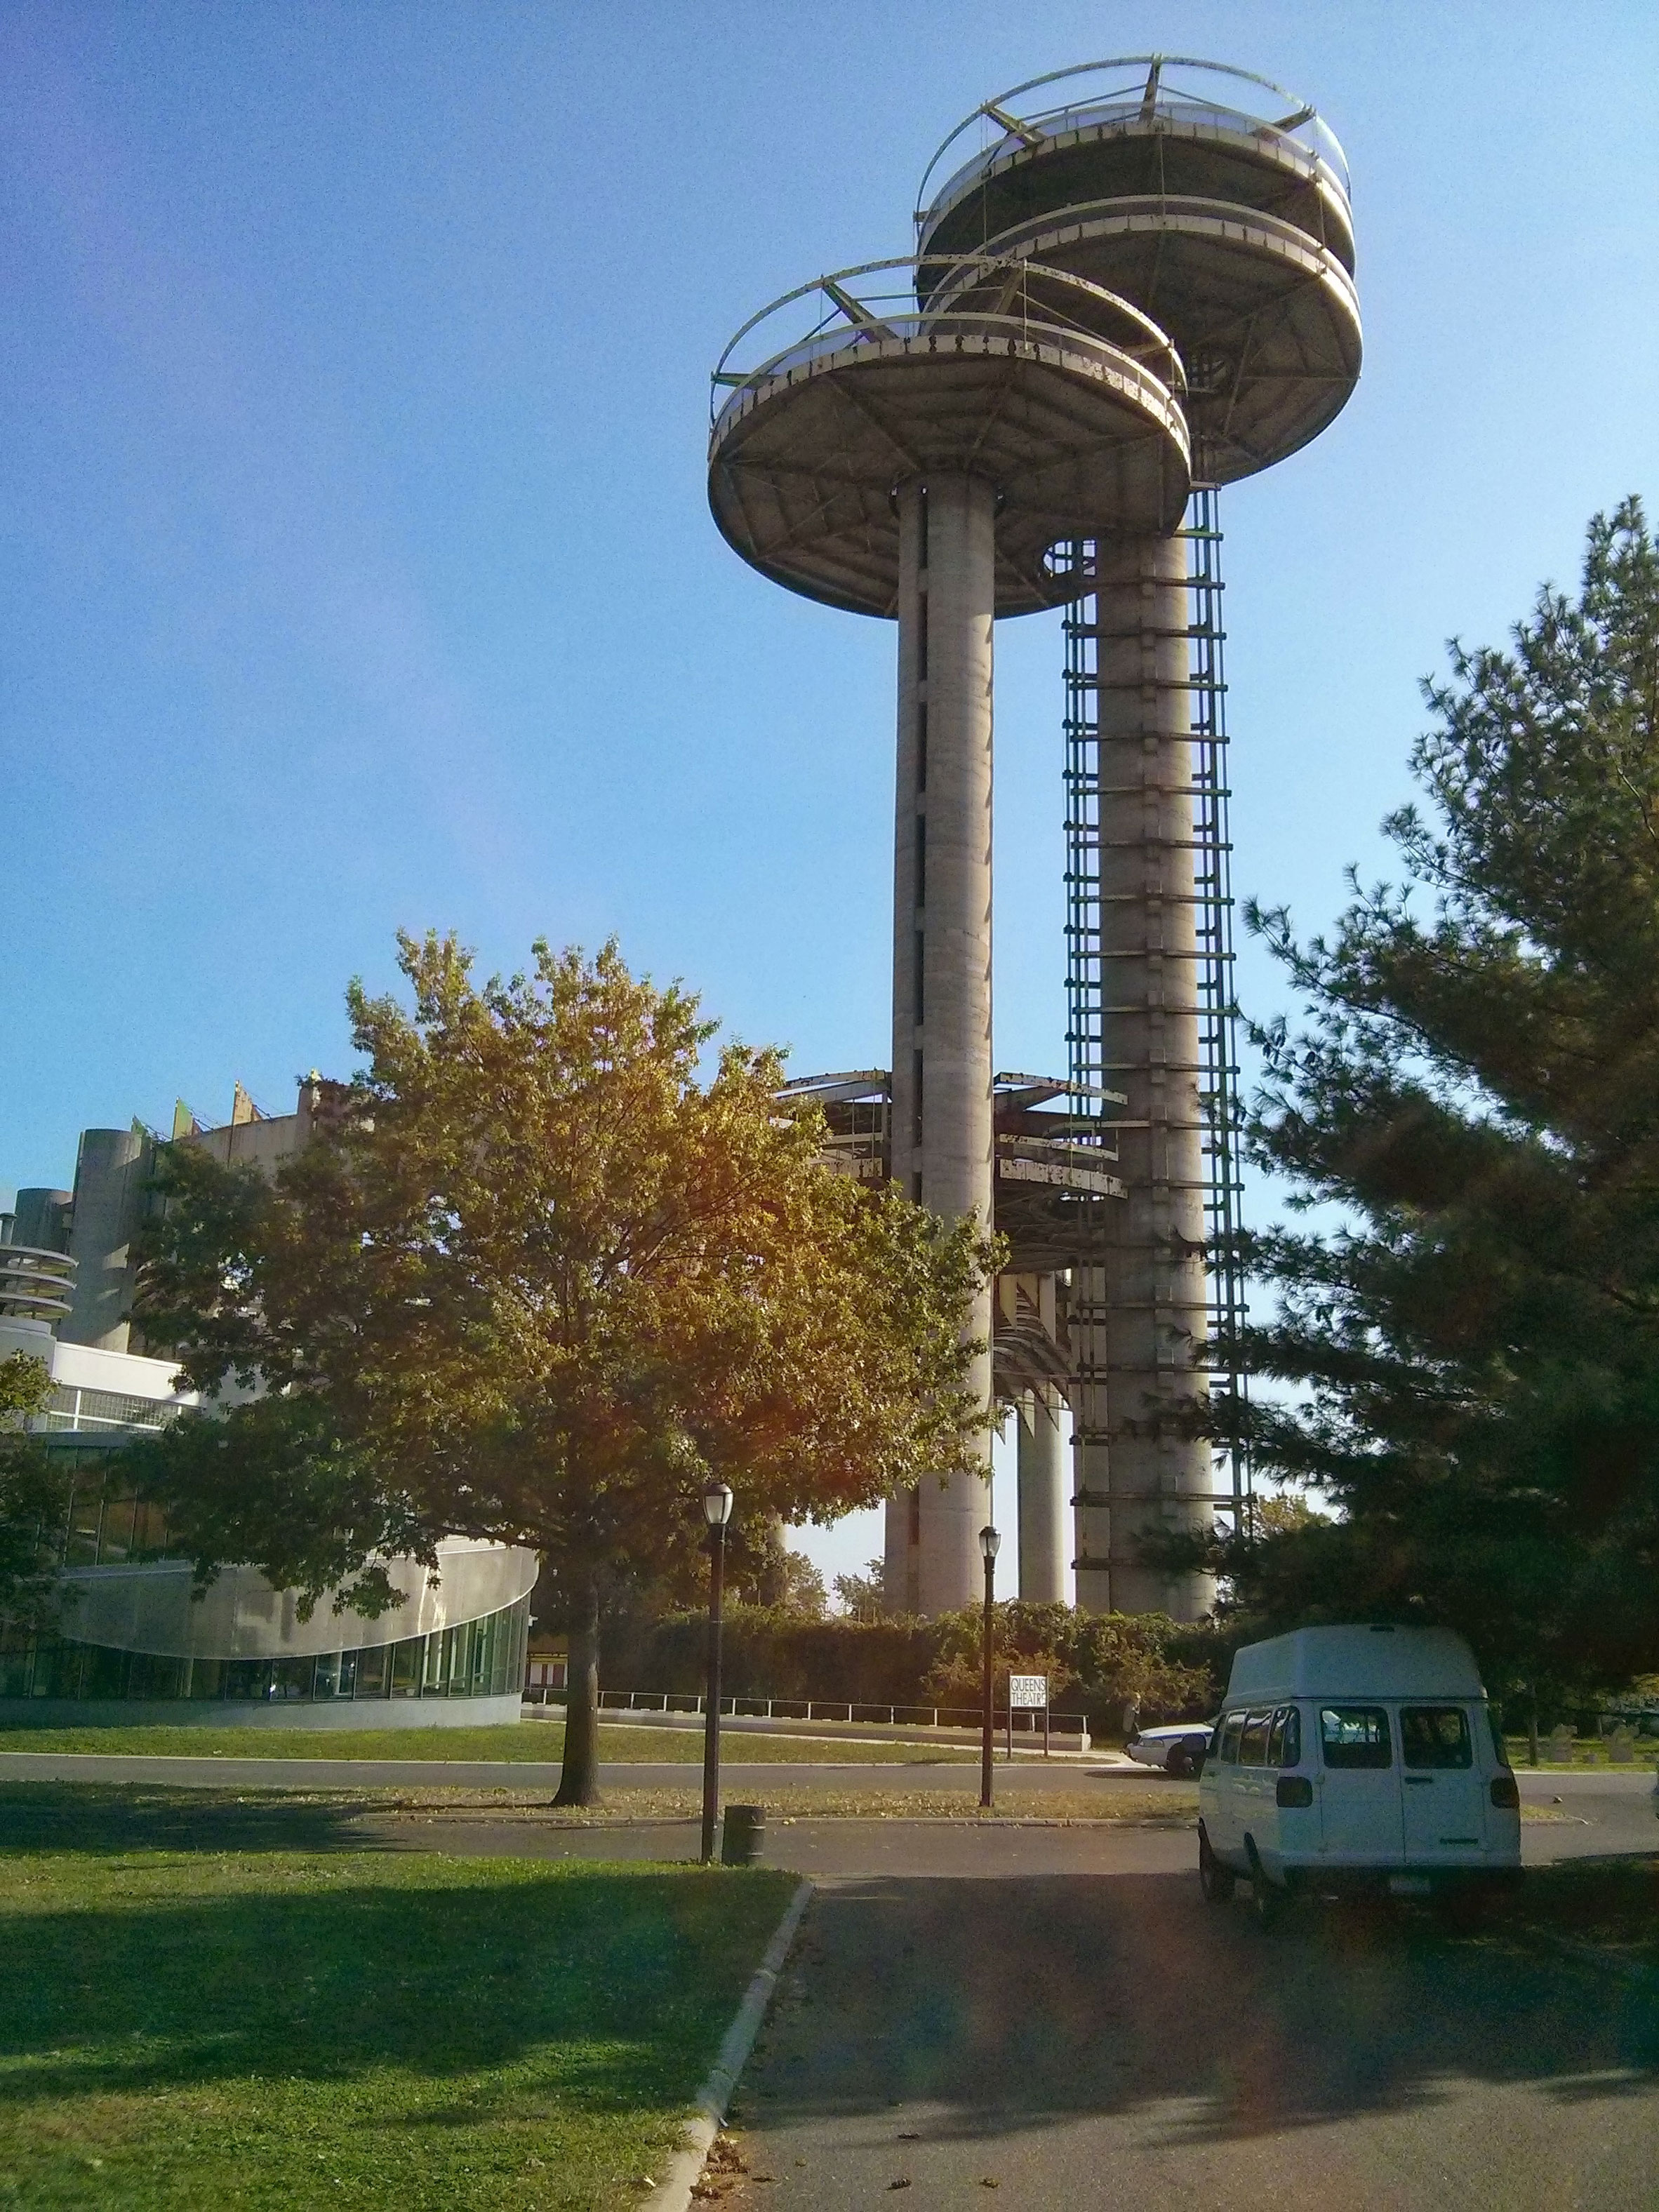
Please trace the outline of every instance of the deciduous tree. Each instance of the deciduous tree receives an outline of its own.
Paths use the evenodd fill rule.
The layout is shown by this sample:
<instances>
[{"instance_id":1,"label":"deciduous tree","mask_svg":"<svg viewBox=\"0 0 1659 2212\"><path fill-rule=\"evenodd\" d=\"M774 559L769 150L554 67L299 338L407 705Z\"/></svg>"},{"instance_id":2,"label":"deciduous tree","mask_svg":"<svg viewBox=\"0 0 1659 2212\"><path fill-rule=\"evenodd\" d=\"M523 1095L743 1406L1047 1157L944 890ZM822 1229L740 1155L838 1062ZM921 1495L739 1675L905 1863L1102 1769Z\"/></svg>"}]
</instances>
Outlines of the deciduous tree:
<instances>
[{"instance_id":1,"label":"deciduous tree","mask_svg":"<svg viewBox=\"0 0 1659 2212\"><path fill-rule=\"evenodd\" d=\"M779 1056L729 1043L706 1081L699 1064L714 1034L690 995L632 977L613 945L593 957L536 946L534 974L479 984L453 939L399 939L414 1006L350 989L354 1041L368 1063L330 1127L270 1179L221 1169L186 1145L171 1149L163 1175L167 1209L149 1247L140 1308L147 1336L176 1349L191 1383L212 1392L234 1377L267 1393L251 1407L184 1419L141 1452L143 1480L203 1565L242 1559L314 1598L345 1581L348 1601L369 1610L390 1599L375 1560L397 1551L430 1561L447 1532L531 1546L550 1565L570 1628L571 1682L562 1801L587 1802L595 1790L599 1610L606 1584L679 1578L703 1532L699 1492L713 1471L731 1482L747 1517L830 1518L902 1483L970 1465L983 1415L968 1389L963 1321L995 1254L971 1224L945 1228L891 1188L870 1192L821 1164L817 1121L778 1111Z\"/></svg>"},{"instance_id":2,"label":"deciduous tree","mask_svg":"<svg viewBox=\"0 0 1659 2212\"><path fill-rule=\"evenodd\" d=\"M70 1486L67 1475L24 1423L44 1411L51 1395L50 1371L45 1360L21 1352L0 1359L0 1621L16 1632L46 1626L56 1620L61 1601L58 1571Z\"/></svg>"}]
</instances>

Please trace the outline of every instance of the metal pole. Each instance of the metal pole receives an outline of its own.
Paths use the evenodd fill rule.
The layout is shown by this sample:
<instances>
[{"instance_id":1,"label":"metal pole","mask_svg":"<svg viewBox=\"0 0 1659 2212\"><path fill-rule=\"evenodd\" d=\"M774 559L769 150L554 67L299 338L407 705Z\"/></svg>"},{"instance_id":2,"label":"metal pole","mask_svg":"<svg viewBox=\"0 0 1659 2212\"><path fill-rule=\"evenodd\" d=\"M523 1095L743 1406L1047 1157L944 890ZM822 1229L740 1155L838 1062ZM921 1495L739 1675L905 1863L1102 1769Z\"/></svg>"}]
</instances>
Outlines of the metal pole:
<instances>
[{"instance_id":1,"label":"metal pole","mask_svg":"<svg viewBox=\"0 0 1659 2212\"><path fill-rule=\"evenodd\" d=\"M707 1670L708 1687L705 1733L701 1860L704 1865L713 1863L719 1805L719 1785L721 1643L724 1558L726 1529L722 1522L710 1528L710 1572Z\"/></svg>"},{"instance_id":2,"label":"metal pole","mask_svg":"<svg viewBox=\"0 0 1659 2212\"><path fill-rule=\"evenodd\" d=\"M994 1785L994 1553L988 1553L984 1559L983 1662L982 1675L981 1808L989 1809L993 1804Z\"/></svg>"}]
</instances>

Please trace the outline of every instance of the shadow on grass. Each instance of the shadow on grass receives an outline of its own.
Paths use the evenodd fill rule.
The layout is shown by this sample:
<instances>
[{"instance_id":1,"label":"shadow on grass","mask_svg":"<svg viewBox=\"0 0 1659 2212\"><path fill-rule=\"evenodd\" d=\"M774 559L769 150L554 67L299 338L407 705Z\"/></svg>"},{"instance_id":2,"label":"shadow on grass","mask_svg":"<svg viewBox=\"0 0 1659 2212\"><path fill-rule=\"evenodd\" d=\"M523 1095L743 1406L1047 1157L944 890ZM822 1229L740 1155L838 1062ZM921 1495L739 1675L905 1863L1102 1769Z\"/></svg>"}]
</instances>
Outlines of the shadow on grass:
<instances>
[{"instance_id":1,"label":"shadow on grass","mask_svg":"<svg viewBox=\"0 0 1659 2212\"><path fill-rule=\"evenodd\" d=\"M1659 1968L1659 1853L1588 1854L1531 1872L1520 1889L1509 1922L1517 1929L1548 1937L1611 1947L1620 1953L1644 1952L1646 1963Z\"/></svg>"},{"instance_id":2,"label":"shadow on grass","mask_svg":"<svg viewBox=\"0 0 1659 2212\"><path fill-rule=\"evenodd\" d=\"M1166 2144L1229 2142L1371 2115L1433 2109L1465 2081L1526 2085L1565 2106L1594 2096L1651 2098L1659 2074L1659 1977L1632 1978L1539 1944L1528 1930L1547 1921L1553 1872L1529 1876L1529 1917L1453 1941L1425 1917L1376 1912L1299 1912L1270 1935L1255 1929L1243 1905L1206 1909L1191 1874L866 1881L827 1890L816 1901L798 1965L742 2099L747 2115L765 2124L859 2114L882 2120L899 2101L927 2112L930 2139L991 2140L1082 2116L1136 2116Z\"/></svg>"},{"instance_id":3,"label":"shadow on grass","mask_svg":"<svg viewBox=\"0 0 1659 2212\"><path fill-rule=\"evenodd\" d=\"M14 1911L5 1917L0 1996L0 2107L94 2095L144 2094L255 2077L325 2087L389 2068L466 2090L456 2116L475 2124L495 2100L523 2102L528 2081L591 2113L691 2097L791 1886L787 1877L448 1866L441 1875L360 1860L355 1866L304 1863L226 1894L188 1891L125 1899L105 1874L76 1908ZM484 2069L505 2069L496 2085L475 2080Z\"/></svg>"},{"instance_id":4,"label":"shadow on grass","mask_svg":"<svg viewBox=\"0 0 1659 2212\"><path fill-rule=\"evenodd\" d=\"M145 1851L191 1852L361 1850L364 1840L351 1823L374 1802L366 1799L308 1800L287 1791L230 1793L219 1789L194 1790L139 1784L0 1783L0 1855L65 1851L105 1856Z\"/></svg>"}]
</instances>

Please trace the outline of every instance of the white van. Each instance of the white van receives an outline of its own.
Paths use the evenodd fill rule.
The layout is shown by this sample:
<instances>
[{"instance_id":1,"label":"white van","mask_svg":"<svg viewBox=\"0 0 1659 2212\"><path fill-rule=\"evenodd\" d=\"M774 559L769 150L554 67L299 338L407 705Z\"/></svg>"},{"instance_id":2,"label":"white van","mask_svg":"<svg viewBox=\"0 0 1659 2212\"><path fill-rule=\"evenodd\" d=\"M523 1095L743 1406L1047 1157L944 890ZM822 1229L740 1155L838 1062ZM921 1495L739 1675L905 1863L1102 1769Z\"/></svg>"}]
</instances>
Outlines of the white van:
<instances>
[{"instance_id":1,"label":"white van","mask_svg":"<svg viewBox=\"0 0 1659 2212\"><path fill-rule=\"evenodd\" d=\"M1267 1921L1287 1894L1334 1895L1373 1889L1419 1897L1449 1893L1473 1903L1493 1886L1519 1877L1519 1793L1471 1652L1461 1637L1443 1629L1355 1626L1305 1629L1239 1650L1200 1781L1200 1869L1205 1896L1218 1905L1231 1898L1237 1877L1249 1880L1257 1916Z\"/></svg>"}]
</instances>

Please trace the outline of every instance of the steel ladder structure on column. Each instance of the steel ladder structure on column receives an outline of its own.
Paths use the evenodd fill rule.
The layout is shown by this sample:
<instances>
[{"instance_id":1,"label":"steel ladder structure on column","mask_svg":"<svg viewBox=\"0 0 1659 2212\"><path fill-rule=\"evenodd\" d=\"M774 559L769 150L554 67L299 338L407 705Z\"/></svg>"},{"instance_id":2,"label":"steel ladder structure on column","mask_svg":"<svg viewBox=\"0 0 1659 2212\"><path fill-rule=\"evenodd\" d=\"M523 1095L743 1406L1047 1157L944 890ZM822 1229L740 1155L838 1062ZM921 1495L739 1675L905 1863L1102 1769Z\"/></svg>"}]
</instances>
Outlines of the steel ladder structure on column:
<instances>
[{"instance_id":1,"label":"steel ladder structure on column","mask_svg":"<svg viewBox=\"0 0 1659 2212\"><path fill-rule=\"evenodd\" d=\"M922 298L948 286L962 254L1018 255L1086 277L1142 309L1170 334L1183 362L1197 490L1186 529L1139 540L1123 530L1067 549L1074 602L1066 621L1068 1030L1074 1111L1115 1133L1128 1200L1073 1272L1073 1398L1077 1598L1089 1609L1204 1611L1210 1594L1201 1577L1169 1574L1144 1557L1146 1540L1243 1510L1249 1478L1235 1449L1218 1479L1205 1430L1234 1426L1202 1404L1212 1382L1239 1392L1231 1348L1243 1294L1231 1237L1237 1222L1237 1096L1216 487L1274 464L1318 434L1346 403L1358 378L1361 346L1347 173L1340 146L1310 106L1258 76L1177 57L1139 56L1060 71L998 94L948 137L925 175L917 214ZM929 192L954 148L960 166ZM961 159L964 135L977 127L982 143Z\"/></svg>"},{"instance_id":2,"label":"steel ladder structure on column","mask_svg":"<svg viewBox=\"0 0 1659 2212\"><path fill-rule=\"evenodd\" d=\"M1163 938L1163 963L1189 979L1170 1012L1197 1024L1196 1095L1188 1124L1177 1129L1164 1102L1165 1136L1184 1146L1184 1164L1201 1188L1206 1278L1200 1323L1200 1286L1188 1277L1185 1305L1153 1313L1153 1351L1200 1340L1197 1364L1209 1390L1210 1508L1241 1523L1249 1511L1251 1478L1238 1415L1247 1387L1234 1352L1246 1307L1240 1254L1239 1073L1233 941L1220 541L1215 486L1194 485L1186 529L1185 621L1161 642L1186 647L1187 673L1173 682L1187 696L1186 785L1168 793L1182 803L1170 860L1180 866L1194 925L1178 946ZM1108 1103L1111 1085L1137 1073L1113 987L1127 963L1144 960L1132 899L1113 901L1103 876L1106 854L1127 848L1163 860L1167 837L1126 835L1117 801L1137 793L1100 699L1112 688L1100 652L1126 641L1103 633L1097 598L1088 593L1068 608L1065 623L1067 1061L1074 1099L1100 1115L1103 1141L1121 1129ZM1112 1255L1106 1249L1079 1255L1071 1296L1075 1449L1096 1464L1112 1445L1109 1413L1115 1366L1120 1390L1127 1359L1114 1357ZM1138 1610L1125 1573L1080 1547L1076 1566L1085 1577L1108 1577L1097 1601L1121 1610ZM1145 1158L1151 1200L1166 1213L1176 1194L1168 1164ZM1111 1496L1089 1492L1085 1478L1073 1502L1084 1512L1111 1505ZM1073 571L1087 577L1096 567L1091 548L1072 548ZM1164 1038L1164 1081L1193 1070L1172 1067Z\"/></svg>"}]
</instances>

